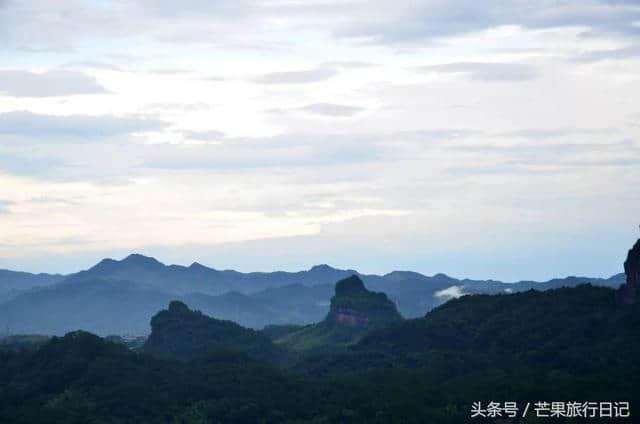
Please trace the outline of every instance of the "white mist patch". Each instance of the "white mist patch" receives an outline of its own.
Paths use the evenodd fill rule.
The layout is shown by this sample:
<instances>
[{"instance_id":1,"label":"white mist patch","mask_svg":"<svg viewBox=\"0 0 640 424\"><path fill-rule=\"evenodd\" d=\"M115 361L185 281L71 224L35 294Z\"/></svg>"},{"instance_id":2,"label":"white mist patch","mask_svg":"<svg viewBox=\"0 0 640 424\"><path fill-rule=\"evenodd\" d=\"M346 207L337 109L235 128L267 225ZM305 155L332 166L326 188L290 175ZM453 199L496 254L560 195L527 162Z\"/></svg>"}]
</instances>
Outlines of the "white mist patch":
<instances>
[{"instance_id":1,"label":"white mist patch","mask_svg":"<svg viewBox=\"0 0 640 424\"><path fill-rule=\"evenodd\" d=\"M447 300L454 298L458 298L468 293L463 293L463 286L455 286L455 285L439 291L434 293L434 297Z\"/></svg>"}]
</instances>

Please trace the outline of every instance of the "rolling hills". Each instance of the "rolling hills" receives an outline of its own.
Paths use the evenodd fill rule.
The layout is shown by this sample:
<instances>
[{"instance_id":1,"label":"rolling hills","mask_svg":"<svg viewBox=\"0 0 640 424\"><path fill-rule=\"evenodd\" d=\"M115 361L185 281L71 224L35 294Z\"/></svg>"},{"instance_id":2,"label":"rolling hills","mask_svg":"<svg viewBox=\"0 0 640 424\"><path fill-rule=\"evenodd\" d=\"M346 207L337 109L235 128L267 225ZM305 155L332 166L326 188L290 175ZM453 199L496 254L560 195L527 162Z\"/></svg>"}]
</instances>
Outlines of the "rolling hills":
<instances>
[{"instance_id":1,"label":"rolling hills","mask_svg":"<svg viewBox=\"0 0 640 424\"><path fill-rule=\"evenodd\" d=\"M254 422L277 423L456 423L468 421L472 402L509 399L522 408L528 401L597 401L614 399L634 405L640 401L640 341L637 330L640 320L638 305L618 305L613 289L583 285L543 292L531 291L516 294L465 296L438 307L422 318L395 322L370 332L351 347L305 355L278 368L255 359L241 347L252 346L259 337L233 324L214 322L176 303L158 315L163 322L165 314L187 314L188 326L177 322L178 328L193 328L191 346L223 340L203 356L187 362L170 360L162 352L138 353L85 332L73 332L46 342L42 347L19 352L0 350L0 421L13 423L102 422L214 422L235 423ZM614 422L631 422L629 417Z\"/></svg>"}]
</instances>

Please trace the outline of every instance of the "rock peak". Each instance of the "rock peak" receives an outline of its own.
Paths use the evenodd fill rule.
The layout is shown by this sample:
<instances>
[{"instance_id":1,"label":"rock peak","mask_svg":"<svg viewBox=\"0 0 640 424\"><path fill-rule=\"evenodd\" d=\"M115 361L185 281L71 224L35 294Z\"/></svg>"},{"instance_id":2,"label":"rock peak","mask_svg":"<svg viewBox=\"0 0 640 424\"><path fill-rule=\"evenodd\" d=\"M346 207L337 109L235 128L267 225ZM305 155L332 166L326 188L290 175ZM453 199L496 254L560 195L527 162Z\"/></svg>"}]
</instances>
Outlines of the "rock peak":
<instances>
[{"instance_id":1,"label":"rock peak","mask_svg":"<svg viewBox=\"0 0 640 424\"><path fill-rule=\"evenodd\" d=\"M640 238L629 251L626 259L624 263L624 268L626 276L626 283L621 286L616 294L618 302L624 304L633 304L637 302L637 299L640 294Z\"/></svg>"},{"instance_id":2,"label":"rock peak","mask_svg":"<svg viewBox=\"0 0 640 424\"><path fill-rule=\"evenodd\" d=\"M335 288L335 294L339 297L353 295L360 295L369 293L361 279L357 275L353 275L349 277L344 279L337 282Z\"/></svg>"},{"instance_id":3,"label":"rock peak","mask_svg":"<svg viewBox=\"0 0 640 424\"><path fill-rule=\"evenodd\" d=\"M129 255L121 261L123 263L141 265L161 265L161 263L154 258L150 257L138 253L134 253Z\"/></svg>"},{"instance_id":4,"label":"rock peak","mask_svg":"<svg viewBox=\"0 0 640 424\"><path fill-rule=\"evenodd\" d=\"M309 269L310 272L322 272L332 271L336 270L332 267L326 264L318 264L320 265L316 265Z\"/></svg>"},{"instance_id":5,"label":"rock peak","mask_svg":"<svg viewBox=\"0 0 640 424\"><path fill-rule=\"evenodd\" d=\"M372 328L382 326L394 321L402 319L396 308L395 304L383 293L372 292L366 289L361 279L357 275L353 275L337 282L335 288L335 295L331 300L331 306L328 314L326 320L343 326L365 328Z\"/></svg>"},{"instance_id":6,"label":"rock peak","mask_svg":"<svg viewBox=\"0 0 640 424\"><path fill-rule=\"evenodd\" d=\"M175 300L170 302L169 306L168 311L172 313L179 313L188 312L190 311L187 305L184 303L180 301Z\"/></svg>"}]
</instances>

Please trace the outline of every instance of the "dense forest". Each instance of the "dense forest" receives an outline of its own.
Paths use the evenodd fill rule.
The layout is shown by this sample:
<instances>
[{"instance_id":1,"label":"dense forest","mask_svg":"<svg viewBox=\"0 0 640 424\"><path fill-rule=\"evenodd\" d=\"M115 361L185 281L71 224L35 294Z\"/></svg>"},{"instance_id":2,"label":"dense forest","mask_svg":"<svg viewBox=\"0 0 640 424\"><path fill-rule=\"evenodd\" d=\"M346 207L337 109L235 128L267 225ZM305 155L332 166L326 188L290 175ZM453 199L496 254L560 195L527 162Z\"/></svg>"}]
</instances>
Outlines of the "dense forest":
<instances>
[{"instance_id":1,"label":"dense forest","mask_svg":"<svg viewBox=\"0 0 640 424\"><path fill-rule=\"evenodd\" d=\"M583 285L541 292L533 290L515 294L465 296L442 305L421 318L391 322L388 326L372 329L352 343L322 350L299 351L274 360L277 349L266 337L279 338L284 332L258 332L215 320L174 303L172 310L187 317L181 322L164 310L156 316L154 331L170 331L172 346L206 337L216 342L193 357L162 355L163 344L155 342L136 351L82 331L30 344L22 340L21 349L2 349L0 371L0 423L107 423L130 422L192 423L378 423L548 422L531 414L517 422L505 416L470 419L473 402L517 402L521 412L527 402L548 401L629 401L632 409L640 400L640 311L637 304L619 304L612 289ZM553 418L552 422L580 422L580 418ZM256 347L271 354L256 358ZM282 331L300 331L296 327Z\"/></svg>"}]
</instances>

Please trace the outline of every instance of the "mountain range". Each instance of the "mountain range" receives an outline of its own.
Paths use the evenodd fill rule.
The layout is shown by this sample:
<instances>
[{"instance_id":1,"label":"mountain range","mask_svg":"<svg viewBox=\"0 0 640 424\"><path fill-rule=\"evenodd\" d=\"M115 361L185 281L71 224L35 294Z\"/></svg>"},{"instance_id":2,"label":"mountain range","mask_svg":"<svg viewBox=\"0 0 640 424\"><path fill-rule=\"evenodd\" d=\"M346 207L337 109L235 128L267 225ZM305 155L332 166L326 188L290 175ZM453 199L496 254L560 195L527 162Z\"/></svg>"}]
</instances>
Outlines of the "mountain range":
<instances>
[{"instance_id":1,"label":"mountain range","mask_svg":"<svg viewBox=\"0 0 640 424\"><path fill-rule=\"evenodd\" d=\"M607 418L611 422L637 423L632 407L640 402L640 340L637 329L640 324L640 304L617 303L615 290L582 284L578 287L500 295L464 296L435 308L423 317L401 321L392 313L385 327L373 328L353 344L312 352L288 352L271 343L261 331L249 330L229 321L221 321L189 309L183 302L172 302L152 319L153 332L143 347L134 350L83 331L70 332L63 337L41 338L11 338L0 350L0 422L53 424L62 422L245 423L412 423L511 422L507 417L468 420L475 404L486 411L489 401L502 406L502 399L509 399L520 414L536 401L548 406L553 399L567 399L578 405L614 405L624 418ZM353 306L357 296L373 300L364 310L370 313L388 309L382 296L372 295L353 279L349 285L358 290L339 293L343 287L336 287L336 296ZM550 418L549 422L596 422L581 415L579 419ZM535 416L522 422L545 422ZM339 300L335 312L346 311ZM544 412L551 407L535 406Z\"/></svg>"},{"instance_id":2,"label":"mountain range","mask_svg":"<svg viewBox=\"0 0 640 424\"><path fill-rule=\"evenodd\" d=\"M304 325L320 321L327 315L336 282L356 274L368 289L385 293L405 318L419 317L445 301L464 294L521 292L531 289L544 290L562 287L571 287L585 283L616 288L626 281L623 273L608 278L570 277L541 282L527 281L508 283L492 280L461 280L442 274L430 276L408 271L396 271L383 275L362 274L354 270L343 270L319 264L305 271L293 272L256 272L246 273L230 270L219 270L195 263L188 266L166 265L153 258L133 253L122 260L104 259L89 269L68 275L38 274L0 270L0 333L19 334L29 333L59 335L79 328L102 335L115 334L149 334L149 319L172 300L179 300L192 308L219 319L232 320L243 326L259 329L269 324L293 324Z\"/></svg>"}]
</instances>

